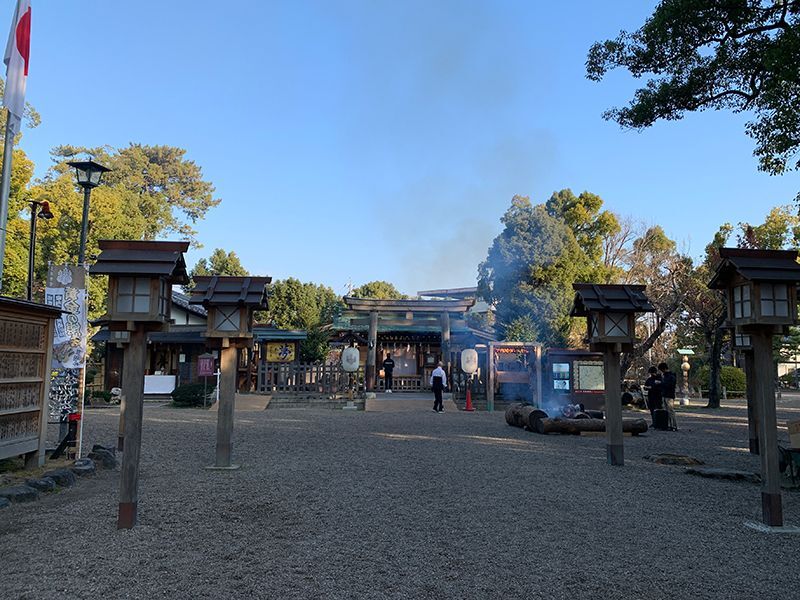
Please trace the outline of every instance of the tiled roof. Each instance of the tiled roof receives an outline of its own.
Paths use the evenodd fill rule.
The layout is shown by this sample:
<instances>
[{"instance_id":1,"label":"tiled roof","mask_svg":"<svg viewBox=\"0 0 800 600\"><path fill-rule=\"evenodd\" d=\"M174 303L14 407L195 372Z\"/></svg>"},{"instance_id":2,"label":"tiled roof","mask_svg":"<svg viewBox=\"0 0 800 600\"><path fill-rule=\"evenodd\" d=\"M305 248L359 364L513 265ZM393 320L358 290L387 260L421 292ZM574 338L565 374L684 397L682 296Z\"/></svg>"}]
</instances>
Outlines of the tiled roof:
<instances>
[{"instance_id":1,"label":"tiled roof","mask_svg":"<svg viewBox=\"0 0 800 600\"><path fill-rule=\"evenodd\" d=\"M737 273L747 280L758 281L800 282L800 265L797 261L798 253L793 250L767 250L728 248L718 250L722 261L718 266L715 274L708 285L713 289L727 288L727 282Z\"/></svg>"},{"instance_id":2,"label":"tiled roof","mask_svg":"<svg viewBox=\"0 0 800 600\"><path fill-rule=\"evenodd\" d=\"M253 277L247 276L243 277L223 276L194 276L195 287L191 291L189 302L193 304L201 304L206 307L217 305L240 305L261 308L267 308L267 286L271 281L271 277Z\"/></svg>"},{"instance_id":3,"label":"tiled roof","mask_svg":"<svg viewBox=\"0 0 800 600\"><path fill-rule=\"evenodd\" d=\"M645 295L645 285L617 285L579 284L575 283L572 288L576 291L573 307L571 311L571 316L585 316L591 312L653 312L655 309Z\"/></svg>"},{"instance_id":4,"label":"tiled roof","mask_svg":"<svg viewBox=\"0 0 800 600\"><path fill-rule=\"evenodd\" d=\"M154 241L116 240L100 240L99 245L101 252L96 262L91 268L91 274L127 276L161 276L170 278L173 283L181 284L189 283L183 253L188 250L189 242Z\"/></svg>"}]
</instances>

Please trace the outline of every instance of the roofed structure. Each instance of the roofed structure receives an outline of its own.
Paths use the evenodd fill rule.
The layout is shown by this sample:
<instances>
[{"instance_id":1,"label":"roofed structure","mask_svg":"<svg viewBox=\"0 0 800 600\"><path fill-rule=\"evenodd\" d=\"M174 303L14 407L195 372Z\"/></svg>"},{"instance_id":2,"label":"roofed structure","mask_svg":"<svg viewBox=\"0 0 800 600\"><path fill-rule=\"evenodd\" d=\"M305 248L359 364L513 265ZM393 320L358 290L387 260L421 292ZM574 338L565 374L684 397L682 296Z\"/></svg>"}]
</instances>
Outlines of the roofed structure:
<instances>
[{"instance_id":1,"label":"roofed structure","mask_svg":"<svg viewBox=\"0 0 800 600\"><path fill-rule=\"evenodd\" d=\"M800 265L797 261L798 252L793 250L762 250L731 248L720 248L719 254L722 261L718 266L715 274L707 286L712 289L722 289L727 287L729 281L738 275L747 280L754 281L795 282L800 281Z\"/></svg>"},{"instance_id":2,"label":"roofed structure","mask_svg":"<svg viewBox=\"0 0 800 600\"><path fill-rule=\"evenodd\" d=\"M257 277L245 276L241 277L223 276L197 276L193 278L196 286L192 289L189 304L199 304L205 307L226 305L253 306L267 308L267 286L271 281L271 277Z\"/></svg>"},{"instance_id":3,"label":"roofed structure","mask_svg":"<svg viewBox=\"0 0 800 600\"><path fill-rule=\"evenodd\" d=\"M151 276L164 277L170 279L172 283L185 284L189 281L183 253L188 250L189 242L176 241L99 240L99 247L101 252L96 262L91 269L92 275L140 276Z\"/></svg>"},{"instance_id":4,"label":"roofed structure","mask_svg":"<svg viewBox=\"0 0 800 600\"><path fill-rule=\"evenodd\" d=\"M611 285L583 284L575 283L572 288L576 291L574 303L570 315L574 317L587 316L593 312L654 312L655 309L646 296L644 285Z\"/></svg>"}]
</instances>

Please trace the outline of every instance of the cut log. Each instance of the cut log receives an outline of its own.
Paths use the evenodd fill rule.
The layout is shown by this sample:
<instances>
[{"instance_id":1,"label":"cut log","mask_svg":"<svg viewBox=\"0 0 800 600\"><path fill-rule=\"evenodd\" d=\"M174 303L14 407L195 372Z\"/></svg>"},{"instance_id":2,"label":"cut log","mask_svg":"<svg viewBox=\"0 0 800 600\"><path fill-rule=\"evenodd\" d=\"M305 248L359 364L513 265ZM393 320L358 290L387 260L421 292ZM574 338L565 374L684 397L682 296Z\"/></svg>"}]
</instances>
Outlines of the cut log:
<instances>
[{"instance_id":1,"label":"cut log","mask_svg":"<svg viewBox=\"0 0 800 600\"><path fill-rule=\"evenodd\" d=\"M543 418L536 421L535 431L542 434L554 433L578 435L582 432L605 432L605 420L588 418L574 419L559 418L557 419ZM629 433L633 435L637 435L647 432L648 428L647 422L643 419L623 419L623 433Z\"/></svg>"},{"instance_id":2,"label":"cut log","mask_svg":"<svg viewBox=\"0 0 800 600\"><path fill-rule=\"evenodd\" d=\"M511 404L506 410L505 414L506 422L510 425L535 430L535 422L540 419L547 417L547 413L540 409L532 405L524 404Z\"/></svg>"},{"instance_id":3,"label":"cut log","mask_svg":"<svg viewBox=\"0 0 800 600\"><path fill-rule=\"evenodd\" d=\"M519 412L521 408L526 405L519 403L508 406L505 412L505 418L508 425L513 426L521 427L523 426L519 419Z\"/></svg>"}]
</instances>

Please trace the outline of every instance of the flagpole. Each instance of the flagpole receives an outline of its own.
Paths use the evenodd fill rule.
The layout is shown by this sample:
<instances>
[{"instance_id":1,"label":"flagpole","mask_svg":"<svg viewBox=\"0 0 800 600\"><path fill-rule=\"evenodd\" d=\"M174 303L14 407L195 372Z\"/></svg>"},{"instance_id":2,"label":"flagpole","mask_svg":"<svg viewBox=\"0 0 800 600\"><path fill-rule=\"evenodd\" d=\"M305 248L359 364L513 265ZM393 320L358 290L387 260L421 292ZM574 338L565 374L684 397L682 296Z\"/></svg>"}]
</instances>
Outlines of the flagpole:
<instances>
[{"instance_id":1,"label":"flagpole","mask_svg":"<svg viewBox=\"0 0 800 600\"><path fill-rule=\"evenodd\" d=\"M2 166L2 178L0 182L0 290L2 290L3 265L5 256L7 225L9 205L11 173L12 159L16 125L20 122L10 111L6 110L6 121L4 147Z\"/></svg>"}]
</instances>

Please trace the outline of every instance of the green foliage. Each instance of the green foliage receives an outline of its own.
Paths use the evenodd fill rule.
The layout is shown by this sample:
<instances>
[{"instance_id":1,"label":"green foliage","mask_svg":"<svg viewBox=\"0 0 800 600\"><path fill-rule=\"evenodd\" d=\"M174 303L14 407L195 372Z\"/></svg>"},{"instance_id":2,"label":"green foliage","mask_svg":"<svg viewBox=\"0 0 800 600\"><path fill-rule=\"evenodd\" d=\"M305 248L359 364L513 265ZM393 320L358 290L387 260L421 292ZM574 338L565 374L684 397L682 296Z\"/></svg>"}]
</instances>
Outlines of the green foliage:
<instances>
[{"instance_id":1,"label":"green foliage","mask_svg":"<svg viewBox=\"0 0 800 600\"><path fill-rule=\"evenodd\" d=\"M789 206L779 206L771 209L762 224L755 225L745 222L737 224L740 231L737 235L739 247L761 249L783 249L787 247L798 247L800 243L800 219L796 210ZM727 227L732 230L732 226L728 224Z\"/></svg>"},{"instance_id":2,"label":"green foliage","mask_svg":"<svg viewBox=\"0 0 800 600\"><path fill-rule=\"evenodd\" d=\"M357 298L386 299L407 299L408 297L397 290L394 284L384 281L379 280L366 283L352 290L350 295Z\"/></svg>"},{"instance_id":3,"label":"green foliage","mask_svg":"<svg viewBox=\"0 0 800 600\"><path fill-rule=\"evenodd\" d=\"M576 197L570 189L565 189L554 193L545 205L546 210L549 215L564 222L572 231L577 242L593 265L600 269L603 255L603 240L620 231L620 225L615 215L607 210L601 210L603 201L598 195L585 191ZM600 281L605 278L603 273L598 273L591 279Z\"/></svg>"},{"instance_id":4,"label":"green foliage","mask_svg":"<svg viewBox=\"0 0 800 600\"><path fill-rule=\"evenodd\" d=\"M62 173L70 169L61 161L70 159L79 154L88 154L113 170L103 177L107 187L129 191L135 195L138 212L145 218L142 238L152 239L159 235L173 233L194 241L195 232L190 225L205 217L209 209L219 204L220 200L213 198L214 186L202 178L202 170L195 162L185 159L186 149L169 146L150 146L132 143L127 147L116 150L107 147L89 148L64 145L55 148L50 152L57 164L53 168L54 173Z\"/></svg>"},{"instance_id":5,"label":"green foliage","mask_svg":"<svg viewBox=\"0 0 800 600\"><path fill-rule=\"evenodd\" d=\"M276 327L284 329L302 329L309 330L315 327L331 322L335 313L339 310L342 305L340 298L327 286L310 283L303 283L293 277L283 280L278 280L271 285L269 299L269 308L265 315L268 321Z\"/></svg>"},{"instance_id":6,"label":"green foliage","mask_svg":"<svg viewBox=\"0 0 800 600\"><path fill-rule=\"evenodd\" d=\"M325 360L328 354L329 348L329 333L316 325L307 331L308 338L301 341L299 345L299 359L303 362L320 362Z\"/></svg>"},{"instance_id":7,"label":"green foliage","mask_svg":"<svg viewBox=\"0 0 800 600\"><path fill-rule=\"evenodd\" d=\"M741 396L746 390L746 375L742 369L728 365L725 365L720 367L720 385L726 389L728 396ZM704 389L710 388L710 365L704 365L698 369L696 376L697 383Z\"/></svg>"},{"instance_id":8,"label":"green foliage","mask_svg":"<svg viewBox=\"0 0 800 600\"><path fill-rule=\"evenodd\" d=\"M216 248L212 253L208 259L204 258L199 259L194 268L190 271L189 275L192 280L196 276L245 276L249 275L248 271L243 267L238 256L233 251L227 252L220 248Z\"/></svg>"},{"instance_id":9,"label":"green foliage","mask_svg":"<svg viewBox=\"0 0 800 600\"><path fill-rule=\"evenodd\" d=\"M45 282L48 263L74 264L77 259L82 221L83 197L75 182L74 173L65 163L79 153L88 152L115 170L104 175L103 184L92 191L86 257L97 255L99 239L149 239L178 232L179 236L191 238L194 233L189 225L205 215L206 211L220 202L212 198L213 186L202 179L200 167L184 158L185 150L166 146L143 146L134 144L120 150L105 148L88 149L66 146L58 147L51 152L56 161L43 180L30 185L34 166L21 151L15 150L13 165L6 254L3 277L3 293L24 297L27 280L28 243L30 226L28 200L49 200L55 219L38 221L34 279L38 282ZM89 316L94 319L105 311L106 278L91 277L89 281Z\"/></svg>"},{"instance_id":10,"label":"green foliage","mask_svg":"<svg viewBox=\"0 0 800 600\"><path fill-rule=\"evenodd\" d=\"M638 89L628 107L611 109L604 116L625 126L638 129L650 126L660 119L673 120L682 118L685 113L709 109L727 109L737 112L746 111L754 117L746 126L746 131L755 141L755 154L759 159L760 169L774 175L800 167L800 101L800 0L662 0L641 28L632 33L622 32L616 39L594 44L587 55L587 77L598 82L611 70L622 67L638 78L647 78L644 86Z\"/></svg>"},{"instance_id":11,"label":"green foliage","mask_svg":"<svg viewBox=\"0 0 800 600\"><path fill-rule=\"evenodd\" d=\"M100 390L95 390L90 392L89 396L91 403L95 404L99 401L104 401L102 402L108 403L111 401L112 395L110 391Z\"/></svg>"},{"instance_id":12,"label":"green foliage","mask_svg":"<svg viewBox=\"0 0 800 600\"><path fill-rule=\"evenodd\" d=\"M496 324L499 334L505 339L509 334L530 336L527 341L535 340L552 345L565 345L571 326L569 312L573 297L572 282L583 280L595 265L588 259L578 243L573 232L564 220L551 215L544 205L532 206L528 197L516 196L501 220L505 228L494 240L486 259L479 267L479 295L496 305Z\"/></svg>"},{"instance_id":13,"label":"green foliage","mask_svg":"<svg viewBox=\"0 0 800 600\"><path fill-rule=\"evenodd\" d=\"M294 278L274 282L270 289L269 310L258 314L258 320L268 322L281 329L301 329L307 331L308 338L300 343L299 352L300 360L306 362L322 361L326 358L329 346L329 333L321 327L332 322L334 316L343 306L341 299L327 286L301 282Z\"/></svg>"},{"instance_id":14,"label":"green foliage","mask_svg":"<svg viewBox=\"0 0 800 600\"><path fill-rule=\"evenodd\" d=\"M173 403L178 406L184 407L203 406L205 402L204 393L205 387L203 383L192 383L179 386L171 393Z\"/></svg>"}]
</instances>

